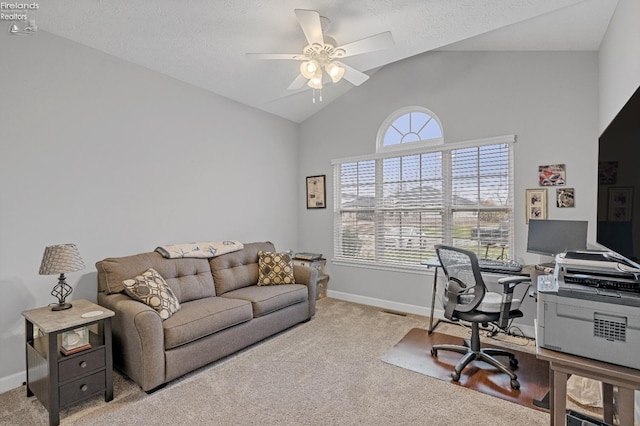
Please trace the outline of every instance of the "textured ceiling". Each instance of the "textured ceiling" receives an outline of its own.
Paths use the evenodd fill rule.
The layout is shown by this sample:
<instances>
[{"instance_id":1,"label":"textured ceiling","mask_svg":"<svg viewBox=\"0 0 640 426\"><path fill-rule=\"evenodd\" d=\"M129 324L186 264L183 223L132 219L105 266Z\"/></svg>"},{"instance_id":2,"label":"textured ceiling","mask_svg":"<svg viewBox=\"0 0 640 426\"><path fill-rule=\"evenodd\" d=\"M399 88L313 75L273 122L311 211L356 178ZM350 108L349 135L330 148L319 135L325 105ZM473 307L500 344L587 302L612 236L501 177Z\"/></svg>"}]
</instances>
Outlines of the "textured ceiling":
<instances>
[{"instance_id":1,"label":"textured ceiling","mask_svg":"<svg viewBox=\"0 0 640 426\"><path fill-rule=\"evenodd\" d=\"M322 103L312 103L311 89L291 92L286 89L298 74L298 61L251 61L245 53L299 53L307 43L294 13L296 8L316 10L331 21L328 33L341 45L384 31L392 31L395 47L344 59L346 64L370 74L380 67L433 49L458 50L597 50L616 5L617 0L339 0L310 1L294 0L226 0L222 1L112 0L58 0L44 3L30 16L36 19L39 29L77 42L251 106L270 112L295 122L301 122L355 86L345 81L324 86Z\"/></svg>"}]
</instances>

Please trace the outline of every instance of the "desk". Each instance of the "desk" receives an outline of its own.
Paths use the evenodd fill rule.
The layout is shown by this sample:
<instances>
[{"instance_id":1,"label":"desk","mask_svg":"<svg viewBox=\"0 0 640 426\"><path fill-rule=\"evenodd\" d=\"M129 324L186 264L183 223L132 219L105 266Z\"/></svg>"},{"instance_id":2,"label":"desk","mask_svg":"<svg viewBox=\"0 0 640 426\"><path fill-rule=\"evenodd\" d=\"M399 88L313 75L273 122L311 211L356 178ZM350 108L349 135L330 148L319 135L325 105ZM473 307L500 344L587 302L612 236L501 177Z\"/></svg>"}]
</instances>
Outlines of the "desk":
<instances>
[{"instance_id":1,"label":"desk","mask_svg":"<svg viewBox=\"0 0 640 426\"><path fill-rule=\"evenodd\" d=\"M439 324L443 320L439 319L437 320L435 326L433 323L435 303L437 290L438 270L442 266L438 258L433 258L428 260L420 263L430 269L431 268L435 268L434 275L432 291L431 306L428 334L431 335L435 329Z\"/></svg>"},{"instance_id":2,"label":"desk","mask_svg":"<svg viewBox=\"0 0 640 426\"><path fill-rule=\"evenodd\" d=\"M613 424L613 386L617 386L619 393L619 425L634 425L634 390L640 389L640 370L629 368L542 348L536 345L536 354L537 358L548 361L550 366L550 425L554 426L565 425L566 413L566 402L567 380L569 376L573 374L583 377L595 379L603 382L603 395L604 419L606 423Z\"/></svg>"}]
</instances>

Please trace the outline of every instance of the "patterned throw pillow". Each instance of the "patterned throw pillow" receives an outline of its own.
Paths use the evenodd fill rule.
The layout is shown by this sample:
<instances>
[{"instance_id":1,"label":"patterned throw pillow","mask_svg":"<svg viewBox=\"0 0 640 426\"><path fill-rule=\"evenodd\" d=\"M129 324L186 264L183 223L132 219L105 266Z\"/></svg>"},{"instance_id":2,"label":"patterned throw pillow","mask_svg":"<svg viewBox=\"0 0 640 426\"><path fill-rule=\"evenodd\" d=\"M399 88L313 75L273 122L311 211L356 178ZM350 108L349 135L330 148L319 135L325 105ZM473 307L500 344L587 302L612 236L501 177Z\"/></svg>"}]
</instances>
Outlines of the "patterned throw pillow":
<instances>
[{"instance_id":1,"label":"patterned throw pillow","mask_svg":"<svg viewBox=\"0 0 640 426\"><path fill-rule=\"evenodd\" d=\"M292 256L287 253L279 253L260 251L258 252L259 260L259 273L258 286L267 285L290 284L295 284L293 272L293 267Z\"/></svg>"},{"instance_id":2,"label":"patterned throw pillow","mask_svg":"<svg viewBox=\"0 0 640 426\"><path fill-rule=\"evenodd\" d=\"M123 281L126 293L134 299L144 303L156 310L163 320L168 318L180 309L179 301L171 289L161 275L151 267L141 275L134 278Z\"/></svg>"}]
</instances>

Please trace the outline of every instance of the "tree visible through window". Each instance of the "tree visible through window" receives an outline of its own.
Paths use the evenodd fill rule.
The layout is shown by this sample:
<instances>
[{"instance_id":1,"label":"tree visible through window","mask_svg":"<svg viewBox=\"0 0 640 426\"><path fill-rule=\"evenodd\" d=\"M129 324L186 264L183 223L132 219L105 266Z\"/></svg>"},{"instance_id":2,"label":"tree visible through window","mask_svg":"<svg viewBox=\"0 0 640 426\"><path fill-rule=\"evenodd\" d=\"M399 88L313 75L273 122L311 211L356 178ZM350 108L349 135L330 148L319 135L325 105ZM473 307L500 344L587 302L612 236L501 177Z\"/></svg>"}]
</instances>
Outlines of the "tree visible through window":
<instances>
[{"instance_id":1,"label":"tree visible through window","mask_svg":"<svg viewBox=\"0 0 640 426\"><path fill-rule=\"evenodd\" d=\"M397 149L372 155L365 158L334 161L335 202L334 207L334 255L337 260L372 263L383 265L416 266L419 262L435 256L434 244L447 244L474 250L480 257L509 258L512 239L512 144L514 136L457 144L429 146L423 138L442 134L439 121L431 112L426 119L422 110L414 115L410 111L388 119L378 133L378 147L384 147L387 138L394 144L403 144L410 139L411 154L403 155ZM431 121L435 126L425 133ZM422 143L424 148L416 150L416 145Z\"/></svg>"}]
</instances>

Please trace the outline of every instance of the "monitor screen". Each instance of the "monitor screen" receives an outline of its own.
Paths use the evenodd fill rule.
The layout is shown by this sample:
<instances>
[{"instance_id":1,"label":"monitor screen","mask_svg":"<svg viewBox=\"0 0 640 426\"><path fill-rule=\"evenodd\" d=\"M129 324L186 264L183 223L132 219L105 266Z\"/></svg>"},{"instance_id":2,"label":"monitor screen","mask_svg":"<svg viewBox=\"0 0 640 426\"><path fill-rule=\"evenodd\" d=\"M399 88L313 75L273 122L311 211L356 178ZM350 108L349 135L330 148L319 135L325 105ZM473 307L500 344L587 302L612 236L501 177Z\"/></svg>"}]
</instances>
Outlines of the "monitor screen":
<instances>
[{"instance_id":1,"label":"monitor screen","mask_svg":"<svg viewBox=\"0 0 640 426\"><path fill-rule=\"evenodd\" d=\"M529 220L527 247L527 252L550 256L554 256L569 250L586 250L587 246L587 235L588 221L563 220Z\"/></svg>"}]
</instances>

